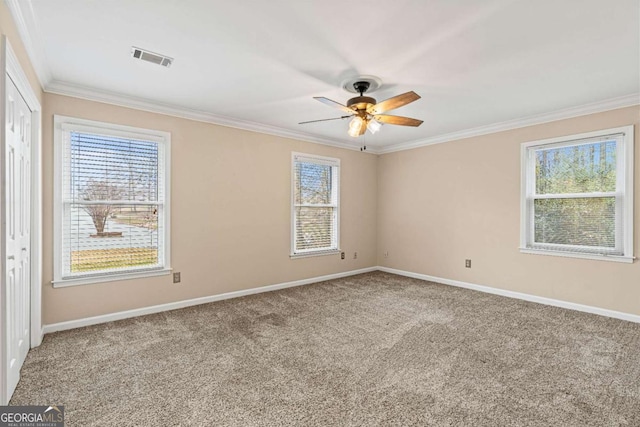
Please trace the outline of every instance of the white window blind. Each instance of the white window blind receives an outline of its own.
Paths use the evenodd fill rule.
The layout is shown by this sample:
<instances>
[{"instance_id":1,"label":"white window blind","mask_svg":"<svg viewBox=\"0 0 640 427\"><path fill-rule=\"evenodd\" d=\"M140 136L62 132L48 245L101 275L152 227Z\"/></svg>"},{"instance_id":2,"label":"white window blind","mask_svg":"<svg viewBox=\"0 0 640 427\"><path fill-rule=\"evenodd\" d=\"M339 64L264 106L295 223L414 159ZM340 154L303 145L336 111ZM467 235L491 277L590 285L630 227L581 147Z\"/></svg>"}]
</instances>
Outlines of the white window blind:
<instances>
[{"instance_id":1,"label":"white window blind","mask_svg":"<svg viewBox=\"0 0 640 427\"><path fill-rule=\"evenodd\" d=\"M101 123L95 126L73 123L61 123L60 128L60 177L58 187L60 215L58 281L88 276L100 276L159 270L167 267L168 253L167 159L168 159L166 136L127 131Z\"/></svg>"},{"instance_id":2,"label":"white window blind","mask_svg":"<svg viewBox=\"0 0 640 427\"><path fill-rule=\"evenodd\" d=\"M524 182L523 233L523 249L609 256L629 257L632 250L630 240L632 221L632 196L630 189L632 183L629 153L632 148L630 132L618 129L598 132L581 137L577 136L526 144L523 153Z\"/></svg>"},{"instance_id":3,"label":"white window blind","mask_svg":"<svg viewBox=\"0 0 640 427\"><path fill-rule=\"evenodd\" d=\"M339 174L340 160L336 159L297 153L293 153L293 186L292 221L293 225L292 236L292 255L304 255L338 252L339 246Z\"/></svg>"}]
</instances>

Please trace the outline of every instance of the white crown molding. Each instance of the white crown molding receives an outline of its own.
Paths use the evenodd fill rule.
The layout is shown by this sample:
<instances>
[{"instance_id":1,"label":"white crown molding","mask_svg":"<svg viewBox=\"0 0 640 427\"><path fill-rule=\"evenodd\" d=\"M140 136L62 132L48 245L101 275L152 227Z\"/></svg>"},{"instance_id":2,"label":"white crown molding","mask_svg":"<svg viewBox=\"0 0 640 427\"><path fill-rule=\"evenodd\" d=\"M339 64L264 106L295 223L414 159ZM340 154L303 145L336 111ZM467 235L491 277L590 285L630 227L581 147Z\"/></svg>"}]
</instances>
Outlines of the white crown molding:
<instances>
[{"instance_id":1,"label":"white crown molding","mask_svg":"<svg viewBox=\"0 0 640 427\"><path fill-rule=\"evenodd\" d=\"M640 93L635 93L606 100L538 115L521 118L478 127L441 135L419 140L382 147L377 150L377 154L383 154L411 149L484 135L551 122L566 119L622 108L638 105L640 104Z\"/></svg>"},{"instance_id":2,"label":"white crown molding","mask_svg":"<svg viewBox=\"0 0 640 427\"><path fill-rule=\"evenodd\" d=\"M31 0L5 0L5 4L7 5L29 58L38 78L41 86L43 90L52 79L52 75L47 63L45 51L41 43L42 39L39 33L32 7Z\"/></svg>"},{"instance_id":3,"label":"white crown molding","mask_svg":"<svg viewBox=\"0 0 640 427\"><path fill-rule=\"evenodd\" d=\"M98 90L65 82L53 81L44 88L46 92L79 98L172 116L245 130L325 145L346 149L358 151L361 147L344 142L295 131L195 110L163 104L140 98L133 97L111 92ZM640 105L640 92L598 102L542 114L454 132L425 139L396 144L384 147L368 147L366 153L373 154L382 154L413 149L430 145L443 143L515 129L612 110L633 106Z\"/></svg>"},{"instance_id":4,"label":"white crown molding","mask_svg":"<svg viewBox=\"0 0 640 427\"><path fill-rule=\"evenodd\" d=\"M163 104L146 99L123 95L113 92L99 90L66 82L56 81L54 80L44 88L45 92L78 98L161 114L192 120L282 137L325 145L345 149L359 151L359 146L327 138L324 138L301 132L293 131L272 126L191 109ZM377 154L377 152L369 149L365 152L372 154Z\"/></svg>"}]
</instances>

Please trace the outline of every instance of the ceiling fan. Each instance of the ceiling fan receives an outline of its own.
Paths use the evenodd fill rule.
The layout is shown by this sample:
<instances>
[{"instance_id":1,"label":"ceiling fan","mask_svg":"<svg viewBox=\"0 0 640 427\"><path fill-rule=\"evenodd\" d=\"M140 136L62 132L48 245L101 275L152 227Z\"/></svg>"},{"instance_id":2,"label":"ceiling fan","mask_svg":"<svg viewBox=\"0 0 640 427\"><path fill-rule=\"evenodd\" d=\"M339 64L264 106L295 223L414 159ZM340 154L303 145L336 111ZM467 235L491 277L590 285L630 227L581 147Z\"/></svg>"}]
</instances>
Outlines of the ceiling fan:
<instances>
[{"instance_id":1,"label":"ceiling fan","mask_svg":"<svg viewBox=\"0 0 640 427\"><path fill-rule=\"evenodd\" d=\"M325 104L340 110L348 114L341 117L301 122L301 124L343 119L352 117L349 126L348 134L353 137L357 137L364 134L368 128L371 133L375 133L381 128L382 124L387 124L416 127L421 125L424 121L412 118L382 114L388 111L398 108L420 99L419 95L412 91L390 98L379 103L372 97L364 96L364 93L370 88L370 81L357 81L352 84L354 88L360 95L348 100L346 106L330 99L323 97L315 97L313 98Z\"/></svg>"}]
</instances>

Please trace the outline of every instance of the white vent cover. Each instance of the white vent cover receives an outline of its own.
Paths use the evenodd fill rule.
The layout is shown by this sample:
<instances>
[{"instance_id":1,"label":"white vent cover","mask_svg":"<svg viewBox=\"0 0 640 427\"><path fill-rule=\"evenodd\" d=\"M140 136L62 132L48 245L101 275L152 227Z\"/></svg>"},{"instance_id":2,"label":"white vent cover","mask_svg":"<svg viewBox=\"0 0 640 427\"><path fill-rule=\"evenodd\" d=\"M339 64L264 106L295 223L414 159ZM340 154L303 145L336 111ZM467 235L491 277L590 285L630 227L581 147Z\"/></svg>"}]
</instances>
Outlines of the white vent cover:
<instances>
[{"instance_id":1,"label":"white vent cover","mask_svg":"<svg viewBox=\"0 0 640 427\"><path fill-rule=\"evenodd\" d=\"M166 67L168 67L173 63L173 58L160 54L152 52L136 47L132 47L131 53L133 57L142 60L149 62Z\"/></svg>"}]
</instances>

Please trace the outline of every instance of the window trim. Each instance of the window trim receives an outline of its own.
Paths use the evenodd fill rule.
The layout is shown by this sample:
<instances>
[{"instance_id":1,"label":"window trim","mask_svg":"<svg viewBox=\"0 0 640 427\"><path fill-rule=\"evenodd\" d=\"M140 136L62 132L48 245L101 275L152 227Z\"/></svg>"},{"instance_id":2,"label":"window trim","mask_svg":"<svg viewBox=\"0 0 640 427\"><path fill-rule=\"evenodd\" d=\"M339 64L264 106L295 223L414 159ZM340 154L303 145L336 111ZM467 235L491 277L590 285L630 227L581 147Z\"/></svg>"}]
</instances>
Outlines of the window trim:
<instances>
[{"instance_id":1,"label":"window trim","mask_svg":"<svg viewBox=\"0 0 640 427\"><path fill-rule=\"evenodd\" d=\"M629 263L634 262L633 249L633 215L634 203L633 199L634 161L634 125L606 129L590 132L547 139L527 142L521 144L521 192L520 196L521 210L520 239L520 253L610 261ZM575 145L581 140L606 137L614 134L623 134L620 150L617 154L617 171L623 171L617 174L617 183L616 194L622 194L624 201L623 209L620 215L624 231L620 242L623 255L613 255L557 249L558 245L550 244L545 248L535 247L530 247L530 242L533 238L534 214L531 204L531 198L535 183L535 167L532 167L534 160L533 154L535 147L548 146L569 146L575 141ZM566 194L567 198L575 197L577 194ZM587 193L587 197L595 197L593 193ZM602 196L611 196L611 193L602 193ZM571 245L559 245L566 248Z\"/></svg>"},{"instance_id":2,"label":"window trim","mask_svg":"<svg viewBox=\"0 0 640 427\"><path fill-rule=\"evenodd\" d=\"M341 166L340 159L311 154L296 152L292 152L291 157L291 225L290 256L291 259L341 254L340 243L340 174ZM335 181L332 185L332 191L335 184L336 202L335 206L336 212L335 235L336 247L328 249L309 249L296 252L295 249L296 231L295 194L295 163L301 159L314 163L328 165L337 168L335 175Z\"/></svg>"},{"instance_id":3,"label":"window trim","mask_svg":"<svg viewBox=\"0 0 640 427\"><path fill-rule=\"evenodd\" d=\"M51 283L54 288L125 280L171 274L171 205L171 136L169 132L141 128L59 115L54 115L54 185L53 220L54 230L53 247L54 277ZM63 208L63 189L64 133L71 129L89 132L99 132L104 135L142 139L159 143L164 145L164 220L163 227L164 231L163 266L155 268L92 274L63 278L63 242L62 227L64 219Z\"/></svg>"}]
</instances>

